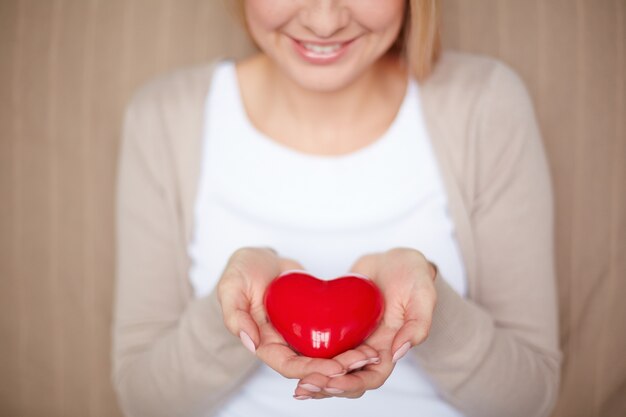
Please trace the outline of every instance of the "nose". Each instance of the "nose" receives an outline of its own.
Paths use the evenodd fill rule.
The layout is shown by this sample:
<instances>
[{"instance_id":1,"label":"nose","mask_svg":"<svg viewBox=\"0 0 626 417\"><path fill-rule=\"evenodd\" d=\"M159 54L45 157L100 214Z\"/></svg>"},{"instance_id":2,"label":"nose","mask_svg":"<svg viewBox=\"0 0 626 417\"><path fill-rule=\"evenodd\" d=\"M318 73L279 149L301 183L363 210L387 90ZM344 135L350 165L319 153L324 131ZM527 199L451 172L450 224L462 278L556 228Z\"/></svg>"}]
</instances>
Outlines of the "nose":
<instances>
[{"instance_id":1,"label":"nose","mask_svg":"<svg viewBox=\"0 0 626 417\"><path fill-rule=\"evenodd\" d=\"M300 16L301 23L311 31L316 36L320 38L328 38L332 36L348 25L350 17L348 9L343 5L341 0L311 0L306 2L306 6L302 10Z\"/></svg>"}]
</instances>

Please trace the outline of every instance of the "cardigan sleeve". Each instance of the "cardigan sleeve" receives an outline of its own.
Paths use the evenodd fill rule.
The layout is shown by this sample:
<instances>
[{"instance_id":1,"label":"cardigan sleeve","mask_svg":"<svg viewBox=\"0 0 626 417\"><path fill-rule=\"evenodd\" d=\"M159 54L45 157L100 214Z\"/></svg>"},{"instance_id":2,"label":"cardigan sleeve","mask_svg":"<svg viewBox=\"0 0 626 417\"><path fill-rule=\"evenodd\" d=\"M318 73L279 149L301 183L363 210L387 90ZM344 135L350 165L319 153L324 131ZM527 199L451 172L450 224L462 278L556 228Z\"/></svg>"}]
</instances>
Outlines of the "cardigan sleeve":
<instances>
[{"instance_id":1,"label":"cardigan sleeve","mask_svg":"<svg viewBox=\"0 0 626 417\"><path fill-rule=\"evenodd\" d=\"M128 417L190 416L215 410L227 394L252 368L256 359L225 329L215 291L204 298L193 299L180 288L186 277L185 248L175 190L175 175L164 138L168 131L164 117L160 115L162 104L152 93L143 92L134 99L126 112L119 165L116 214L117 236L117 277L113 323L113 383L121 408Z\"/></svg>"},{"instance_id":2,"label":"cardigan sleeve","mask_svg":"<svg viewBox=\"0 0 626 417\"><path fill-rule=\"evenodd\" d=\"M473 141L477 158L475 169L473 203L469 213L476 259L476 287L471 299L462 298L440 276L435 280L438 297L429 338L414 349L414 355L447 400L468 417L481 416L536 417L549 415L557 398L560 373L561 353L559 349L553 242L553 201L550 176L531 101L523 84L515 73L499 63L491 74L473 110Z\"/></svg>"}]
</instances>

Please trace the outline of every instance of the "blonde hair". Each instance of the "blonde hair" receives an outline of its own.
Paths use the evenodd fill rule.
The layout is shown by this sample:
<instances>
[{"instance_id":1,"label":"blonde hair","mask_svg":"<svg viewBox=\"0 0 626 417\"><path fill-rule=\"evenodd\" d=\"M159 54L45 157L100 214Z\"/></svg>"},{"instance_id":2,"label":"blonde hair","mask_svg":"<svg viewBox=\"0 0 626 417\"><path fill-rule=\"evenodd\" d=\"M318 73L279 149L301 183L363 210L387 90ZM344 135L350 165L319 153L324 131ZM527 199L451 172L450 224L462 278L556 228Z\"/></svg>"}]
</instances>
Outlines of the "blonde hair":
<instances>
[{"instance_id":1,"label":"blonde hair","mask_svg":"<svg viewBox=\"0 0 626 417\"><path fill-rule=\"evenodd\" d=\"M396 43L392 47L392 51L398 53L404 58L414 77L420 82L424 81L432 72L441 54L440 13L441 8L439 0L406 0L406 9L405 18ZM247 30L245 22L244 0L226 0L235 15Z\"/></svg>"},{"instance_id":2,"label":"blonde hair","mask_svg":"<svg viewBox=\"0 0 626 417\"><path fill-rule=\"evenodd\" d=\"M424 81L432 72L441 54L441 38L440 5L439 0L407 0L407 8L405 16L405 21L398 40L400 51L414 76L420 82Z\"/></svg>"}]
</instances>

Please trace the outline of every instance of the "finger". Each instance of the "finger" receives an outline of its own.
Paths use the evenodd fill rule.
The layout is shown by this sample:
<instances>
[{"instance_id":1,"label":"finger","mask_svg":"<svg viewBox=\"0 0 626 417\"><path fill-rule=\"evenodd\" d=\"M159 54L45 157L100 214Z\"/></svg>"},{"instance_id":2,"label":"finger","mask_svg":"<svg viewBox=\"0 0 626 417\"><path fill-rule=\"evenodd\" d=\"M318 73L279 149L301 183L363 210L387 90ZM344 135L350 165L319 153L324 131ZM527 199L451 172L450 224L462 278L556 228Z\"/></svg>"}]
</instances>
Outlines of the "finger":
<instances>
[{"instance_id":1,"label":"finger","mask_svg":"<svg viewBox=\"0 0 626 417\"><path fill-rule=\"evenodd\" d=\"M382 386L392 372L394 365L391 360L390 351L386 350L381 352L381 362L378 364L367 365L360 370L345 375L340 377L330 379L322 391L338 397L353 398L357 398L363 395L365 391L376 389Z\"/></svg>"},{"instance_id":2,"label":"finger","mask_svg":"<svg viewBox=\"0 0 626 417\"><path fill-rule=\"evenodd\" d=\"M333 376L344 374L346 371L340 363L331 359L312 358L304 356L300 356L287 346L283 344L273 343L266 344L262 343L257 349L256 353L259 358L278 373L287 378L294 379L301 379L315 372L318 372L324 375Z\"/></svg>"},{"instance_id":3,"label":"finger","mask_svg":"<svg viewBox=\"0 0 626 417\"><path fill-rule=\"evenodd\" d=\"M301 395L295 395L294 393L294 399L299 400L306 400L313 399L318 400L327 398L331 398L333 396L323 393L325 392L320 392L318 393L313 393Z\"/></svg>"},{"instance_id":4,"label":"finger","mask_svg":"<svg viewBox=\"0 0 626 417\"><path fill-rule=\"evenodd\" d=\"M284 339L281 334L276 331L269 321L266 320L262 322L258 322L261 338L261 344L281 344L287 346L288 344Z\"/></svg>"},{"instance_id":5,"label":"finger","mask_svg":"<svg viewBox=\"0 0 626 417\"><path fill-rule=\"evenodd\" d=\"M241 338L242 342L250 351L254 353L261 340L261 332L259 328L267 321L266 315L262 301L266 283L279 274L281 267L290 268L296 268L301 267L297 262L289 259L279 259L275 250L271 248L259 248L245 247L237 250L231 256L218 285L217 294L220 304L225 325L231 333Z\"/></svg>"},{"instance_id":6,"label":"finger","mask_svg":"<svg viewBox=\"0 0 626 417\"><path fill-rule=\"evenodd\" d=\"M364 379L359 376L354 376L362 371L358 371L353 373L352 373L330 380L323 389L323 392L330 394L336 397L347 398L358 398L362 396L367 389L365 383Z\"/></svg>"},{"instance_id":7,"label":"finger","mask_svg":"<svg viewBox=\"0 0 626 417\"><path fill-rule=\"evenodd\" d=\"M316 394L321 393L324 395L329 395L322 393L323 389L331 378L322 374L315 372L303 378L299 381L295 390L295 396L309 396L313 397L315 393Z\"/></svg>"},{"instance_id":8,"label":"finger","mask_svg":"<svg viewBox=\"0 0 626 417\"><path fill-rule=\"evenodd\" d=\"M252 318L250 314L241 310L237 310L235 314L236 317L232 320L236 323L231 325L235 329L239 329L238 333L234 333L239 337L242 343L250 352L255 353L256 349L260 342L260 337L258 328L256 323Z\"/></svg>"},{"instance_id":9,"label":"finger","mask_svg":"<svg viewBox=\"0 0 626 417\"><path fill-rule=\"evenodd\" d=\"M333 358L335 360L342 364L345 369L349 372L355 370L372 363L379 362L380 358L378 352L369 345L363 344L353 349L342 353Z\"/></svg>"},{"instance_id":10,"label":"finger","mask_svg":"<svg viewBox=\"0 0 626 417\"><path fill-rule=\"evenodd\" d=\"M417 345L423 342L428 336L432 322L432 317L436 302L436 293L432 285L425 285L416 290L416 293L412 300L407 306L405 313L405 322L399 330L394 338L392 349L394 353L394 362L400 359L407 352L409 348Z\"/></svg>"},{"instance_id":11,"label":"finger","mask_svg":"<svg viewBox=\"0 0 626 417\"><path fill-rule=\"evenodd\" d=\"M223 320L226 327L231 333L241 338L242 342L250 351L254 352L260 341L260 333L257 324L250 313L250 303L245 294L241 291L237 289L236 285L226 284L221 286L217 289ZM235 274L235 271L229 271L224 274Z\"/></svg>"},{"instance_id":12,"label":"finger","mask_svg":"<svg viewBox=\"0 0 626 417\"><path fill-rule=\"evenodd\" d=\"M311 358L300 356L292 349L288 345L284 339L273 327L268 321L260 326L261 334L261 343L256 352L258 357L273 369L288 378L301 378L307 373L313 373L308 369L317 366L315 362L308 365L309 368L297 370L298 366L303 366L307 360ZM326 367L323 369L328 369L328 375L342 374L346 372L341 364L335 361L326 359L321 359L317 361L324 361ZM289 368L283 365L289 363ZM325 363L330 361L330 364Z\"/></svg>"},{"instance_id":13,"label":"finger","mask_svg":"<svg viewBox=\"0 0 626 417\"><path fill-rule=\"evenodd\" d=\"M222 314L225 326L231 333L239 337L244 346L251 352L255 354L256 348L260 342L260 332L256 322L250 314L246 311L235 307L227 302L226 305L222 305Z\"/></svg>"},{"instance_id":14,"label":"finger","mask_svg":"<svg viewBox=\"0 0 626 417\"><path fill-rule=\"evenodd\" d=\"M331 387L328 385L331 380L338 378L346 378L343 376L332 378L326 376L318 373L313 373L300 380L296 388L295 393L296 396L309 396L313 398L317 395L346 397L348 395L354 396L359 389L359 386L350 386L350 390L355 392L346 392L347 389ZM350 381L344 381L343 385L350 384ZM356 381L352 381L360 383L360 378Z\"/></svg>"},{"instance_id":15,"label":"finger","mask_svg":"<svg viewBox=\"0 0 626 417\"><path fill-rule=\"evenodd\" d=\"M359 274L364 275L371 278L375 277L378 273L379 266L378 263L378 255L373 253L364 255L357 259L350 269L350 273L351 272Z\"/></svg>"},{"instance_id":16,"label":"finger","mask_svg":"<svg viewBox=\"0 0 626 417\"><path fill-rule=\"evenodd\" d=\"M394 352L393 357L393 362L396 362L404 356L405 356L409 349L423 342L427 338L430 327L430 320L420 319L418 320L410 320L406 322L398 332L394 340L392 350Z\"/></svg>"},{"instance_id":17,"label":"finger","mask_svg":"<svg viewBox=\"0 0 626 417\"><path fill-rule=\"evenodd\" d=\"M380 361L380 356L377 350L371 346L365 343L363 343L356 348L355 349L360 351L366 356L369 358L371 363L378 362ZM376 359L376 361L372 360Z\"/></svg>"},{"instance_id":18,"label":"finger","mask_svg":"<svg viewBox=\"0 0 626 417\"><path fill-rule=\"evenodd\" d=\"M248 311L237 307L237 303L232 303L227 301L222 304L222 314L225 325L230 332L240 338L245 347L253 353L255 353L256 349L260 342L260 332L256 322ZM224 299L227 300L228 296Z\"/></svg>"},{"instance_id":19,"label":"finger","mask_svg":"<svg viewBox=\"0 0 626 417\"><path fill-rule=\"evenodd\" d=\"M366 345L376 350L379 355L379 357L382 352L391 350L393 341L396 334L397 330L383 322L378 327L368 338L365 342Z\"/></svg>"},{"instance_id":20,"label":"finger","mask_svg":"<svg viewBox=\"0 0 626 417\"><path fill-rule=\"evenodd\" d=\"M292 259L286 258L280 258L279 263L279 265L281 273L290 270L304 270L304 268L301 264L296 261Z\"/></svg>"}]
</instances>

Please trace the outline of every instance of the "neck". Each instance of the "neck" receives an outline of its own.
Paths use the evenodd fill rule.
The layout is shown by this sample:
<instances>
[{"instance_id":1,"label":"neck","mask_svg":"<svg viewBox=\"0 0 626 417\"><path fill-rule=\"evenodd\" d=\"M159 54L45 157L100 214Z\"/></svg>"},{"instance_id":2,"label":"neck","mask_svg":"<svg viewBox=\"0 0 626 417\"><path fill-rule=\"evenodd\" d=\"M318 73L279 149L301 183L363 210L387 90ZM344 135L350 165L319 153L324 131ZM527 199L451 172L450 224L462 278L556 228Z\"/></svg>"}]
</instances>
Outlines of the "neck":
<instances>
[{"instance_id":1,"label":"neck","mask_svg":"<svg viewBox=\"0 0 626 417\"><path fill-rule=\"evenodd\" d=\"M276 67L269 58L264 57L264 63L266 78L265 89L267 93L266 97L272 97L272 103L266 108L271 119L271 113L287 116L304 128L310 127L323 136L325 131L332 132L351 126L358 122L363 123L363 114L367 114L373 108L394 98L395 92L392 83L397 84L400 78L403 82L405 77L397 75L404 74L398 60L387 56L380 59L356 79L347 85L339 89L330 91L322 91L307 89L296 83Z\"/></svg>"},{"instance_id":2,"label":"neck","mask_svg":"<svg viewBox=\"0 0 626 417\"><path fill-rule=\"evenodd\" d=\"M260 130L274 139L304 152L326 154L340 154L359 148L379 137L387 128L395 116L406 91L407 71L398 58L383 57L357 78L343 88L330 91L323 91L304 88L285 75L264 55L258 55L239 64L238 72L244 104L252 123Z\"/></svg>"}]
</instances>

